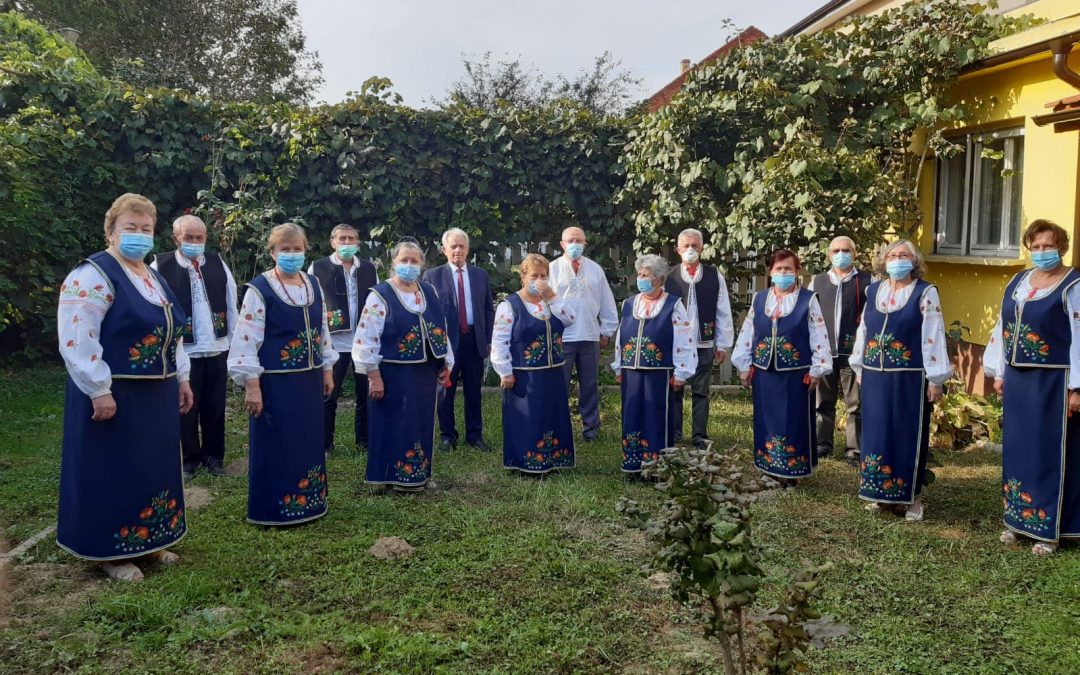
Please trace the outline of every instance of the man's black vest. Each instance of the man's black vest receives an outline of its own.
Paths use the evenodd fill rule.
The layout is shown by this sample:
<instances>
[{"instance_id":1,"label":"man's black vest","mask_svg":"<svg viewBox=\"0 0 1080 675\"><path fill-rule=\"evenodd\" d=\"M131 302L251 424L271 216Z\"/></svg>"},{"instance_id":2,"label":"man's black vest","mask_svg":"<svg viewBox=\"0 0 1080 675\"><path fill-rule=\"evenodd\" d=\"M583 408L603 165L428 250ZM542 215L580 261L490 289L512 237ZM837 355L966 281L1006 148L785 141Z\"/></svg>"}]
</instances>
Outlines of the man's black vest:
<instances>
[{"instance_id":1,"label":"man's black vest","mask_svg":"<svg viewBox=\"0 0 1080 675\"><path fill-rule=\"evenodd\" d=\"M313 273L322 288L329 332L336 333L350 330L352 323L349 305L344 266L333 262L329 256L313 262ZM377 282L376 268L371 262L354 257L351 273L356 281L358 291L357 312L361 311L366 301L369 291Z\"/></svg>"},{"instance_id":2,"label":"man's black vest","mask_svg":"<svg viewBox=\"0 0 1080 675\"><path fill-rule=\"evenodd\" d=\"M204 253L204 263L198 268L202 276L210 308L215 338L223 338L228 334L227 313L229 300L227 296L227 278L224 263L216 253ZM157 268L175 294L181 307L186 313L188 318L183 333L183 339L185 343L193 342L191 281L188 269L179 265L174 251L156 256ZM237 302L234 297L231 302Z\"/></svg>"},{"instance_id":3,"label":"man's black vest","mask_svg":"<svg viewBox=\"0 0 1080 675\"><path fill-rule=\"evenodd\" d=\"M695 293L698 318L698 328L701 341L706 342L716 340L716 311L720 290L720 280L718 271L715 267L702 264L702 276L696 283ZM674 265L669 271L665 286L667 292L676 295L682 299L685 307L689 311L689 300L691 283L684 280L681 271L681 265Z\"/></svg>"},{"instance_id":4,"label":"man's black vest","mask_svg":"<svg viewBox=\"0 0 1080 675\"><path fill-rule=\"evenodd\" d=\"M836 324L836 306L837 298L836 287L830 278L829 273L825 272L815 276L813 280L813 288L817 292L826 327L833 356L849 356L852 352L856 333L867 298L867 289L873 280L868 272L856 272L855 277L840 285L842 309L839 328Z\"/></svg>"}]
</instances>

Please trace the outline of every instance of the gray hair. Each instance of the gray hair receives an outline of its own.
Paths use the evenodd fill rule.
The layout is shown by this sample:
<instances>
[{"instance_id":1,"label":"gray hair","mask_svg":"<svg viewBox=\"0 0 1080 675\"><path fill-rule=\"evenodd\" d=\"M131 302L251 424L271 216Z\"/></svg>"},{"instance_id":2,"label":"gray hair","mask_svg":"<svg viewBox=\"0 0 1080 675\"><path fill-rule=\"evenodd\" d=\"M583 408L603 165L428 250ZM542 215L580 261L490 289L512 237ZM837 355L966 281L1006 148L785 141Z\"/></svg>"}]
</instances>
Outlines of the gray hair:
<instances>
[{"instance_id":1,"label":"gray hair","mask_svg":"<svg viewBox=\"0 0 1080 675\"><path fill-rule=\"evenodd\" d=\"M390 258L391 261L395 260L401 252L406 250L415 252L419 255L422 265L426 263L426 257L421 247L415 242L406 240L399 242L392 248Z\"/></svg>"},{"instance_id":2,"label":"gray hair","mask_svg":"<svg viewBox=\"0 0 1080 675\"><path fill-rule=\"evenodd\" d=\"M469 235L463 230L457 227L446 230L441 237L441 243L443 247L447 246L453 237L462 237L465 241L467 247L470 242Z\"/></svg>"},{"instance_id":3,"label":"gray hair","mask_svg":"<svg viewBox=\"0 0 1080 675\"><path fill-rule=\"evenodd\" d=\"M172 235L177 237L182 236L184 227L190 224L206 227L204 221L197 216L190 214L186 214L180 216L173 221L172 226Z\"/></svg>"},{"instance_id":4,"label":"gray hair","mask_svg":"<svg viewBox=\"0 0 1080 675\"><path fill-rule=\"evenodd\" d=\"M646 254L637 258L635 262L635 272L640 272L648 270L652 275L654 279L661 280L666 279L670 267L667 261L659 255L651 254Z\"/></svg>"},{"instance_id":5,"label":"gray hair","mask_svg":"<svg viewBox=\"0 0 1080 675\"><path fill-rule=\"evenodd\" d=\"M858 248L856 244L853 239L845 235L839 235L830 240L829 244L830 248L833 242L841 241L847 243L851 248L853 252L857 252Z\"/></svg>"},{"instance_id":6,"label":"gray hair","mask_svg":"<svg viewBox=\"0 0 1080 675\"><path fill-rule=\"evenodd\" d=\"M681 231L678 235L677 240L684 237L691 237L696 238L699 242L704 243L704 239L703 234L700 230L692 228L688 228Z\"/></svg>"},{"instance_id":7,"label":"gray hair","mask_svg":"<svg viewBox=\"0 0 1080 675\"><path fill-rule=\"evenodd\" d=\"M339 223L330 231L330 239L333 240L339 232L352 232L359 237L359 232L357 228L347 223Z\"/></svg>"},{"instance_id":8,"label":"gray hair","mask_svg":"<svg viewBox=\"0 0 1080 675\"><path fill-rule=\"evenodd\" d=\"M929 272L923 255L916 245L907 239L900 239L886 246L876 259L874 267L875 274L881 278L887 278L886 261L887 256L896 249L903 247L907 247L913 256L913 268L911 272L911 276L916 279L922 278Z\"/></svg>"}]
</instances>

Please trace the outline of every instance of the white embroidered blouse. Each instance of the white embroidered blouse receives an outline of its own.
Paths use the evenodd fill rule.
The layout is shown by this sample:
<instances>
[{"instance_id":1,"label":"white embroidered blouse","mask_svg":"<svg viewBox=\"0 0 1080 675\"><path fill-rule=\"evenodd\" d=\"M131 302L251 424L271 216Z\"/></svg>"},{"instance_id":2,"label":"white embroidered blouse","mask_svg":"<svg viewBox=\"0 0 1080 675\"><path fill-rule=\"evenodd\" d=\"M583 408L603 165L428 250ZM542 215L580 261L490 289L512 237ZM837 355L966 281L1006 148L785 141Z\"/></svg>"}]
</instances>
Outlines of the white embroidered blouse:
<instances>
[{"instance_id":1,"label":"white embroidered blouse","mask_svg":"<svg viewBox=\"0 0 1080 675\"><path fill-rule=\"evenodd\" d=\"M258 379L264 370L259 361L258 354L265 336L266 308L262 296L251 288L247 288L242 303L237 324L230 347L227 359L229 375L237 385L243 386L248 380ZM289 286L288 292L270 270L263 275L280 301L292 307L309 306L314 299L314 291L310 278L303 274L303 286ZM325 314L323 311L319 343L322 351L322 370L331 370L339 355L332 346Z\"/></svg>"},{"instance_id":2,"label":"white embroidered blouse","mask_svg":"<svg viewBox=\"0 0 1080 675\"><path fill-rule=\"evenodd\" d=\"M672 316L674 331L673 350L674 378L682 382L687 381L696 371L698 362L694 330L683 302L680 298L675 304ZM633 315L639 319L649 319L655 317L664 306L668 294L665 290L655 301L649 301L639 292L633 299ZM614 361L610 364L616 375L620 375L622 367L621 326L615 337Z\"/></svg>"},{"instance_id":3,"label":"white embroidered blouse","mask_svg":"<svg viewBox=\"0 0 1080 675\"><path fill-rule=\"evenodd\" d=\"M810 377L819 378L831 373L833 364L826 326L818 299L815 295L809 302L807 321L811 348L811 358ZM756 315L752 304L742 325L731 356L732 364L743 374L747 373L753 364L754 332L753 322ZM794 291L780 296L771 291L765 291L767 295L765 303L765 312L770 316L788 316L795 308L799 294Z\"/></svg>"},{"instance_id":4,"label":"white embroidered blouse","mask_svg":"<svg viewBox=\"0 0 1080 675\"><path fill-rule=\"evenodd\" d=\"M921 348L924 368L928 381L937 386L941 386L952 377L952 366L948 355L943 315L937 289L931 286L925 291L920 299L920 310L923 316ZM868 298L868 302L874 302L879 311L889 313L901 310L912 297L916 284L912 283L895 290L887 279L880 284L875 298ZM849 365L858 377L862 374L866 337L865 321L861 321L857 332L852 354L849 358Z\"/></svg>"},{"instance_id":5,"label":"white embroidered blouse","mask_svg":"<svg viewBox=\"0 0 1080 675\"><path fill-rule=\"evenodd\" d=\"M88 397L94 398L111 393L112 375L110 368L102 358L103 350L99 340L102 323L113 302L110 281L92 264L82 263L70 272L61 286L57 320L60 352L68 372L76 386ZM121 264L134 290L153 305L162 306L167 296L153 273L146 279L135 276ZM190 373L190 361L181 340L176 346L177 377L180 382L188 381Z\"/></svg>"},{"instance_id":6,"label":"white embroidered blouse","mask_svg":"<svg viewBox=\"0 0 1080 675\"><path fill-rule=\"evenodd\" d=\"M352 345L352 356L355 370L360 373L368 373L378 369L382 360L381 351L381 338L385 325L387 307L382 297L377 292L370 292L358 322ZM426 309L426 300L424 295L418 292L401 293L391 281L390 285L404 306L412 312L421 313ZM454 365L454 357L452 349L448 341L445 362L446 367L452 370Z\"/></svg>"},{"instance_id":7,"label":"white embroidered blouse","mask_svg":"<svg viewBox=\"0 0 1080 675\"><path fill-rule=\"evenodd\" d=\"M492 341L492 349L490 357L492 367L500 377L506 377L513 374L512 358L510 348L514 323L514 311L509 301L502 301L497 308L494 323ZM567 308L561 298L556 297L551 303L544 301L537 304L522 300L530 315L539 320L546 320L553 315L560 319L567 326L572 325L576 319L575 315Z\"/></svg>"}]
</instances>

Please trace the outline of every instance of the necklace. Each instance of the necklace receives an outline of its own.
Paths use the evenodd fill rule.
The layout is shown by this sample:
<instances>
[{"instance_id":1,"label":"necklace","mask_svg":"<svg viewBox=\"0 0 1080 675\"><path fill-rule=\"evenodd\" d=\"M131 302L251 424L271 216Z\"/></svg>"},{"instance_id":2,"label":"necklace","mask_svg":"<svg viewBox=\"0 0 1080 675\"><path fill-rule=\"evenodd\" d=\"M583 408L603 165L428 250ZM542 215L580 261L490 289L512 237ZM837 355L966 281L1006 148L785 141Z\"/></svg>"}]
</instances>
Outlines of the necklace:
<instances>
[{"instance_id":1,"label":"necklace","mask_svg":"<svg viewBox=\"0 0 1080 675\"><path fill-rule=\"evenodd\" d=\"M298 306L306 306L308 303L308 296L307 285L303 283L303 302L299 301L293 298L289 289L279 274L276 267L274 269L274 274L277 280L284 290L287 297L292 304Z\"/></svg>"}]
</instances>

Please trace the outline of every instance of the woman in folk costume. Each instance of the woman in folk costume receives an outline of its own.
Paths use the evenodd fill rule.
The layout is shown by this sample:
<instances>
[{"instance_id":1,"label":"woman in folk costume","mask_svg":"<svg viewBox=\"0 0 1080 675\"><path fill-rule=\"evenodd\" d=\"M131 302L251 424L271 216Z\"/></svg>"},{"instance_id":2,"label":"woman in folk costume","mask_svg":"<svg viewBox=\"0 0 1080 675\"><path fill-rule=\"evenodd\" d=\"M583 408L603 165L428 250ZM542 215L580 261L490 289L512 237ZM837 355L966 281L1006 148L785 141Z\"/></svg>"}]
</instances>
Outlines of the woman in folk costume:
<instances>
[{"instance_id":1,"label":"woman in folk costume","mask_svg":"<svg viewBox=\"0 0 1080 675\"><path fill-rule=\"evenodd\" d=\"M191 409L194 400L188 380L190 364L181 341L186 318L165 280L143 262L154 246L155 206L141 195L125 194L115 200L105 216L104 227L107 249L87 257L67 277L61 287L58 311L59 347L69 376L66 388L57 534L58 546L83 559L99 561L113 579L142 581L143 573L133 560L140 558L172 565L180 558L166 549L183 537L186 531L180 451L180 415Z\"/></svg>"},{"instance_id":2,"label":"woman in folk costume","mask_svg":"<svg viewBox=\"0 0 1080 675\"><path fill-rule=\"evenodd\" d=\"M811 476L817 462L814 391L820 379L831 372L832 362L827 331L816 294L797 285L800 260L794 252L782 249L771 253L766 260L772 287L755 294L732 353L732 362L739 371L743 387L753 387L754 465L764 473L779 479L787 487L795 486L798 479Z\"/></svg>"},{"instance_id":3,"label":"woman in folk costume","mask_svg":"<svg viewBox=\"0 0 1080 675\"><path fill-rule=\"evenodd\" d=\"M372 288L361 314L354 340L352 355L356 371L367 374L369 382L369 443L365 483L388 486L398 491L421 491L433 477L433 456L437 390L448 385L454 358L447 337L446 321L434 288L419 280L425 259L422 249L414 241L401 241L391 252L392 272L388 279Z\"/></svg>"},{"instance_id":4,"label":"woman in folk costume","mask_svg":"<svg viewBox=\"0 0 1080 675\"><path fill-rule=\"evenodd\" d=\"M546 474L552 470L573 467L576 461L566 383L562 370L564 363L562 341L564 326L572 324L575 317L565 309L548 282L549 263L542 255L529 254L520 265L521 289L500 303L496 311L492 343L491 364L500 377L503 394L503 467L529 474Z\"/></svg>"},{"instance_id":5,"label":"woman in folk costume","mask_svg":"<svg viewBox=\"0 0 1080 675\"><path fill-rule=\"evenodd\" d=\"M288 222L272 228L267 246L276 266L248 283L227 361L230 375L237 384L245 387L245 406L249 414L249 453L248 522L274 526L305 522L324 516L327 510L327 481L323 434L323 400L333 389L332 368L338 356L331 343L321 291L316 278L302 271L308 242L303 229Z\"/></svg>"},{"instance_id":6,"label":"woman in folk costume","mask_svg":"<svg viewBox=\"0 0 1080 675\"><path fill-rule=\"evenodd\" d=\"M1003 493L1005 530L1000 537L1004 543L1015 543L1019 534L1037 540L1031 551L1037 555L1053 554L1061 538L1080 537L1080 414L1080 354L1080 273L1060 261L1070 244L1066 230L1046 220L1035 220L1022 237L1036 268L1017 274L1006 288L1000 315L984 357L984 372L995 379L995 389L1003 398Z\"/></svg>"},{"instance_id":7,"label":"woman in folk costume","mask_svg":"<svg viewBox=\"0 0 1080 675\"><path fill-rule=\"evenodd\" d=\"M899 240L886 247L876 262L875 271L882 280L868 287L867 301L849 362L862 387L861 479L860 497L870 502L866 508L875 512L883 506L906 505L905 519L909 521L921 521L925 512L921 499L929 448L929 429L932 404L942 397L944 384L952 375L939 296L936 288L924 280L926 266L922 255L910 241Z\"/></svg>"},{"instance_id":8,"label":"woman in folk costume","mask_svg":"<svg viewBox=\"0 0 1080 675\"><path fill-rule=\"evenodd\" d=\"M621 385L622 409L622 471L629 474L641 473L643 463L658 460L661 451L674 445L676 429L674 423L674 398L697 368L697 352L689 316L681 299L664 291L664 285L670 265L660 256L650 254L639 257L635 263L638 293L623 302L621 322L616 337L615 361L611 364Z\"/></svg>"}]
</instances>

